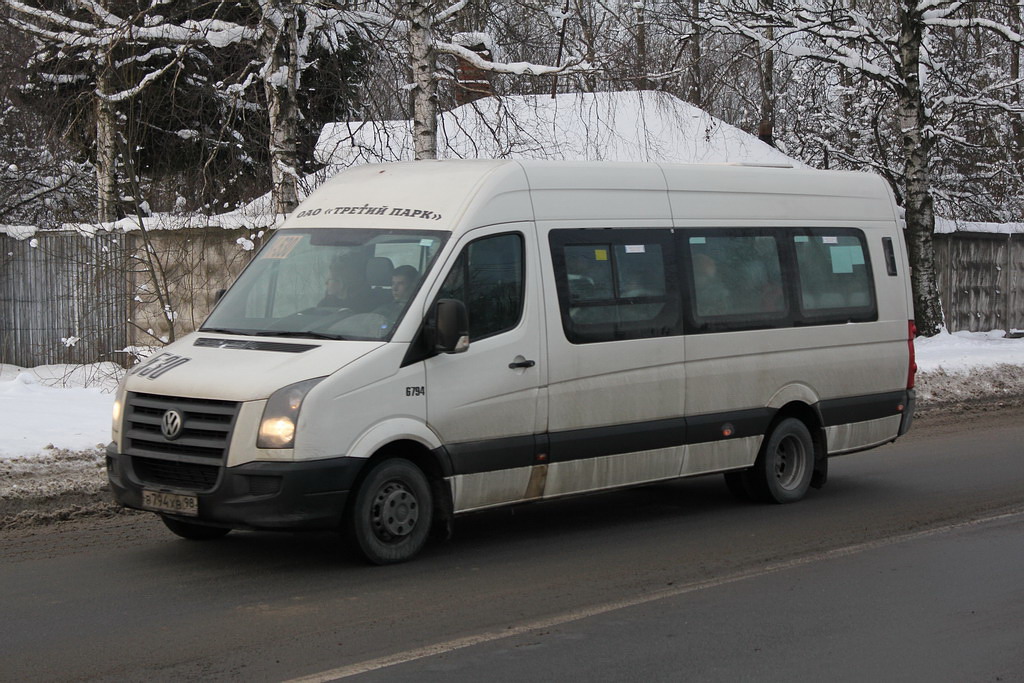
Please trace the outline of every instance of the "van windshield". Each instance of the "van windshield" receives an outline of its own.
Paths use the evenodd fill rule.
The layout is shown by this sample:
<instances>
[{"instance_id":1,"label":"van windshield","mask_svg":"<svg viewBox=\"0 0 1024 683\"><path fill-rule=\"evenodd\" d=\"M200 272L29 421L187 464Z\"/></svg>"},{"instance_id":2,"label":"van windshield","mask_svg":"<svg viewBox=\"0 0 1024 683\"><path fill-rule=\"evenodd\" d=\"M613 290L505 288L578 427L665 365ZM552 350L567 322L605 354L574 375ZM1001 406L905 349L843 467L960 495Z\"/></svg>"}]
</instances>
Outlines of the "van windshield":
<instances>
[{"instance_id":1,"label":"van windshield","mask_svg":"<svg viewBox=\"0 0 1024 683\"><path fill-rule=\"evenodd\" d=\"M258 254L224 296L199 331L247 335L322 338L354 340L383 340L389 338L450 233L442 231L343 229L279 230Z\"/></svg>"}]
</instances>

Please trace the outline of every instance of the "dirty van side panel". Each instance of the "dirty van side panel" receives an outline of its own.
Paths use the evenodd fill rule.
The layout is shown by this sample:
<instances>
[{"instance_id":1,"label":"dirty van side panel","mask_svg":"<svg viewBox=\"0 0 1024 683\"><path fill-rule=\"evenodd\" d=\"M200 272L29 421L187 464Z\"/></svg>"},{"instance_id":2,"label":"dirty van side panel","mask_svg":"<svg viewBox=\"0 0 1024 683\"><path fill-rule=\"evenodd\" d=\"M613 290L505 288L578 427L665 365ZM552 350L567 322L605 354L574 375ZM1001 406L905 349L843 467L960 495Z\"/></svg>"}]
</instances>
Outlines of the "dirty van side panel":
<instances>
[{"instance_id":1,"label":"dirty van side panel","mask_svg":"<svg viewBox=\"0 0 1024 683\"><path fill-rule=\"evenodd\" d=\"M546 364L543 342L544 334L536 244L531 223L514 223L469 231L459 239L431 292L431 300L446 298L463 300L469 312L469 349L462 353L436 355L423 361L426 372L427 421L447 449L453 468L452 486L455 511L519 501L525 496L530 474L537 453L535 435L545 430L541 388Z\"/></svg>"},{"instance_id":2,"label":"dirty van side panel","mask_svg":"<svg viewBox=\"0 0 1024 683\"><path fill-rule=\"evenodd\" d=\"M571 176L568 180L530 176L543 251L544 282L552 290L545 299L548 330L550 458L543 495L547 497L677 477L685 457L683 346L680 312L664 181L657 169L645 167L640 171L600 177Z\"/></svg>"},{"instance_id":3,"label":"dirty van side panel","mask_svg":"<svg viewBox=\"0 0 1024 683\"><path fill-rule=\"evenodd\" d=\"M549 426L552 434L612 425L642 423L682 416L683 377L679 371L683 354L680 303L676 290L678 275L671 267L671 236L666 228L575 228L555 227L547 231L545 281L554 284L556 291L546 299L549 335L548 344L551 363L549 375L550 393ZM636 269L651 281L637 284L629 279Z\"/></svg>"},{"instance_id":4,"label":"dirty van side panel","mask_svg":"<svg viewBox=\"0 0 1024 683\"><path fill-rule=\"evenodd\" d=\"M692 335L688 336L687 357L688 390L686 408L689 415L712 414L775 405L775 397L786 393L787 387L803 387L824 420L830 453L874 446L897 436L907 368L906 323L900 303L902 280L887 274L880 236L891 234L892 224L845 223L842 227L799 227L794 220L774 237L783 255L787 302L779 305L778 320L756 320L713 315L714 311L701 311L698 250L716 241L711 231L692 228L693 237L687 240L693 262L695 299ZM733 267L725 285L734 287L741 276Z\"/></svg>"},{"instance_id":5,"label":"dirty van side panel","mask_svg":"<svg viewBox=\"0 0 1024 683\"><path fill-rule=\"evenodd\" d=\"M667 232L671 225L664 174L655 166L636 164L596 165L571 163L555 167L524 164L538 221L546 294L549 366L548 464L542 486L530 491L544 498L678 476L686 452L683 411L683 340L679 326L679 305Z\"/></svg>"},{"instance_id":6,"label":"dirty van side panel","mask_svg":"<svg viewBox=\"0 0 1024 683\"><path fill-rule=\"evenodd\" d=\"M688 415L728 416L731 411L781 407L788 400L808 401L837 422L829 432L830 450L850 450L895 437L900 418L892 414L904 392L907 368L905 272L889 277L882 251L881 236L897 238L891 194L882 179L869 174L820 172L792 169L723 168L664 167L676 227L696 232L681 245L692 277L686 361L687 383L686 410ZM751 249L733 248L742 257L716 262L728 248L714 248L712 235L745 229L752 235L778 235L773 241L764 236L755 249L779 251L778 264L746 256L758 240L746 237ZM750 286L750 282L764 277L774 267L773 278L789 288L784 301L772 285ZM719 286L708 284L717 265ZM717 293L726 303L715 303Z\"/></svg>"}]
</instances>

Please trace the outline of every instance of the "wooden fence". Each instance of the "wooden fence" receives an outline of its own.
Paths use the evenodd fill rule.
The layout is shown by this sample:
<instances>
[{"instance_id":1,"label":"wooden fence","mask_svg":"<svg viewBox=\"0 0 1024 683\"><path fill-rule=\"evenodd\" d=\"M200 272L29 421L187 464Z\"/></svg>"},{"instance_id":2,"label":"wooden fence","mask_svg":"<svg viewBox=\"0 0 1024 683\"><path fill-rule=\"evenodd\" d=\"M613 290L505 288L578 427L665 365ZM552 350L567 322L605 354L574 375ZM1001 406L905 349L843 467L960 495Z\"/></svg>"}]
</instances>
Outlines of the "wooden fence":
<instances>
[{"instance_id":1,"label":"wooden fence","mask_svg":"<svg viewBox=\"0 0 1024 683\"><path fill-rule=\"evenodd\" d=\"M103 360L123 362L121 351L127 345L126 324L129 314L123 234L105 234L90 238L71 233L40 233L31 239L17 240L0 233L0 362L25 367L56 363L88 363Z\"/></svg>"},{"instance_id":2,"label":"wooden fence","mask_svg":"<svg viewBox=\"0 0 1024 683\"><path fill-rule=\"evenodd\" d=\"M178 230L124 233L116 232L88 236L70 232L39 232L30 239L19 240L0 233L0 362L25 367L59 363L78 364L109 360L126 366L132 360L131 347L152 346L194 330L212 307L216 290L227 286L247 263L252 252L242 249L237 242L240 236L250 239L249 231L214 228L194 228Z\"/></svg>"},{"instance_id":3,"label":"wooden fence","mask_svg":"<svg viewBox=\"0 0 1024 683\"><path fill-rule=\"evenodd\" d=\"M956 233L935 235L936 264L938 285L948 331L976 331L1024 329L1024 234Z\"/></svg>"}]
</instances>

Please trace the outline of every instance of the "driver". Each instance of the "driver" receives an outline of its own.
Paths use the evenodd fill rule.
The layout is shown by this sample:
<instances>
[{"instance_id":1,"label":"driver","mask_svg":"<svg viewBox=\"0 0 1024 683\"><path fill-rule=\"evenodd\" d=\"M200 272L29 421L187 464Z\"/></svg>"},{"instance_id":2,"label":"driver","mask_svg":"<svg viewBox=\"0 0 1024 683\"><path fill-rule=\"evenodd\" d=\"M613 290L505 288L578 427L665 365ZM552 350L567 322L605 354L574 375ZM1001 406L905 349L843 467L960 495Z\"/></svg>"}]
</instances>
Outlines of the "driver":
<instances>
[{"instance_id":1,"label":"driver","mask_svg":"<svg viewBox=\"0 0 1024 683\"><path fill-rule=\"evenodd\" d=\"M361 259L350 255L337 258L332 262L326 282L325 295L318 304L319 307L325 307L343 309L350 309L357 312L365 312L371 310L375 302L372 291L366 280L365 273L365 262Z\"/></svg>"}]
</instances>

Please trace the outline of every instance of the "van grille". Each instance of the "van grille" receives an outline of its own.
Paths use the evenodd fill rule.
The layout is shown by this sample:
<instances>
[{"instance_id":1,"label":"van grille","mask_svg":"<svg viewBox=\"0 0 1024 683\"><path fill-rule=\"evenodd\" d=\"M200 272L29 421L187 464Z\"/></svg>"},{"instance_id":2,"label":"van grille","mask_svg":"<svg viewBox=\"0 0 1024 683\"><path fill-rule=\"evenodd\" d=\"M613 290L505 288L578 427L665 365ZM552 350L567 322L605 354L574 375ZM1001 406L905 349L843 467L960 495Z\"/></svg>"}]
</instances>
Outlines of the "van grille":
<instances>
[{"instance_id":1,"label":"van grille","mask_svg":"<svg viewBox=\"0 0 1024 683\"><path fill-rule=\"evenodd\" d=\"M225 462L235 421L240 403L233 402L129 392L126 400L124 453L132 457L136 473L144 483L170 485L193 489L197 487L210 488L215 484L218 470ZM175 410L182 415L182 430L176 438L170 440L164 436L161 426L164 415L171 410Z\"/></svg>"},{"instance_id":2,"label":"van grille","mask_svg":"<svg viewBox=\"0 0 1024 683\"><path fill-rule=\"evenodd\" d=\"M135 474L142 482L155 485L169 486L181 489L197 491L205 491L213 489L216 485L220 467L213 465L205 465L153 459L149 458L135 457L132 461Z\"/></svg>"}]
</instances>

